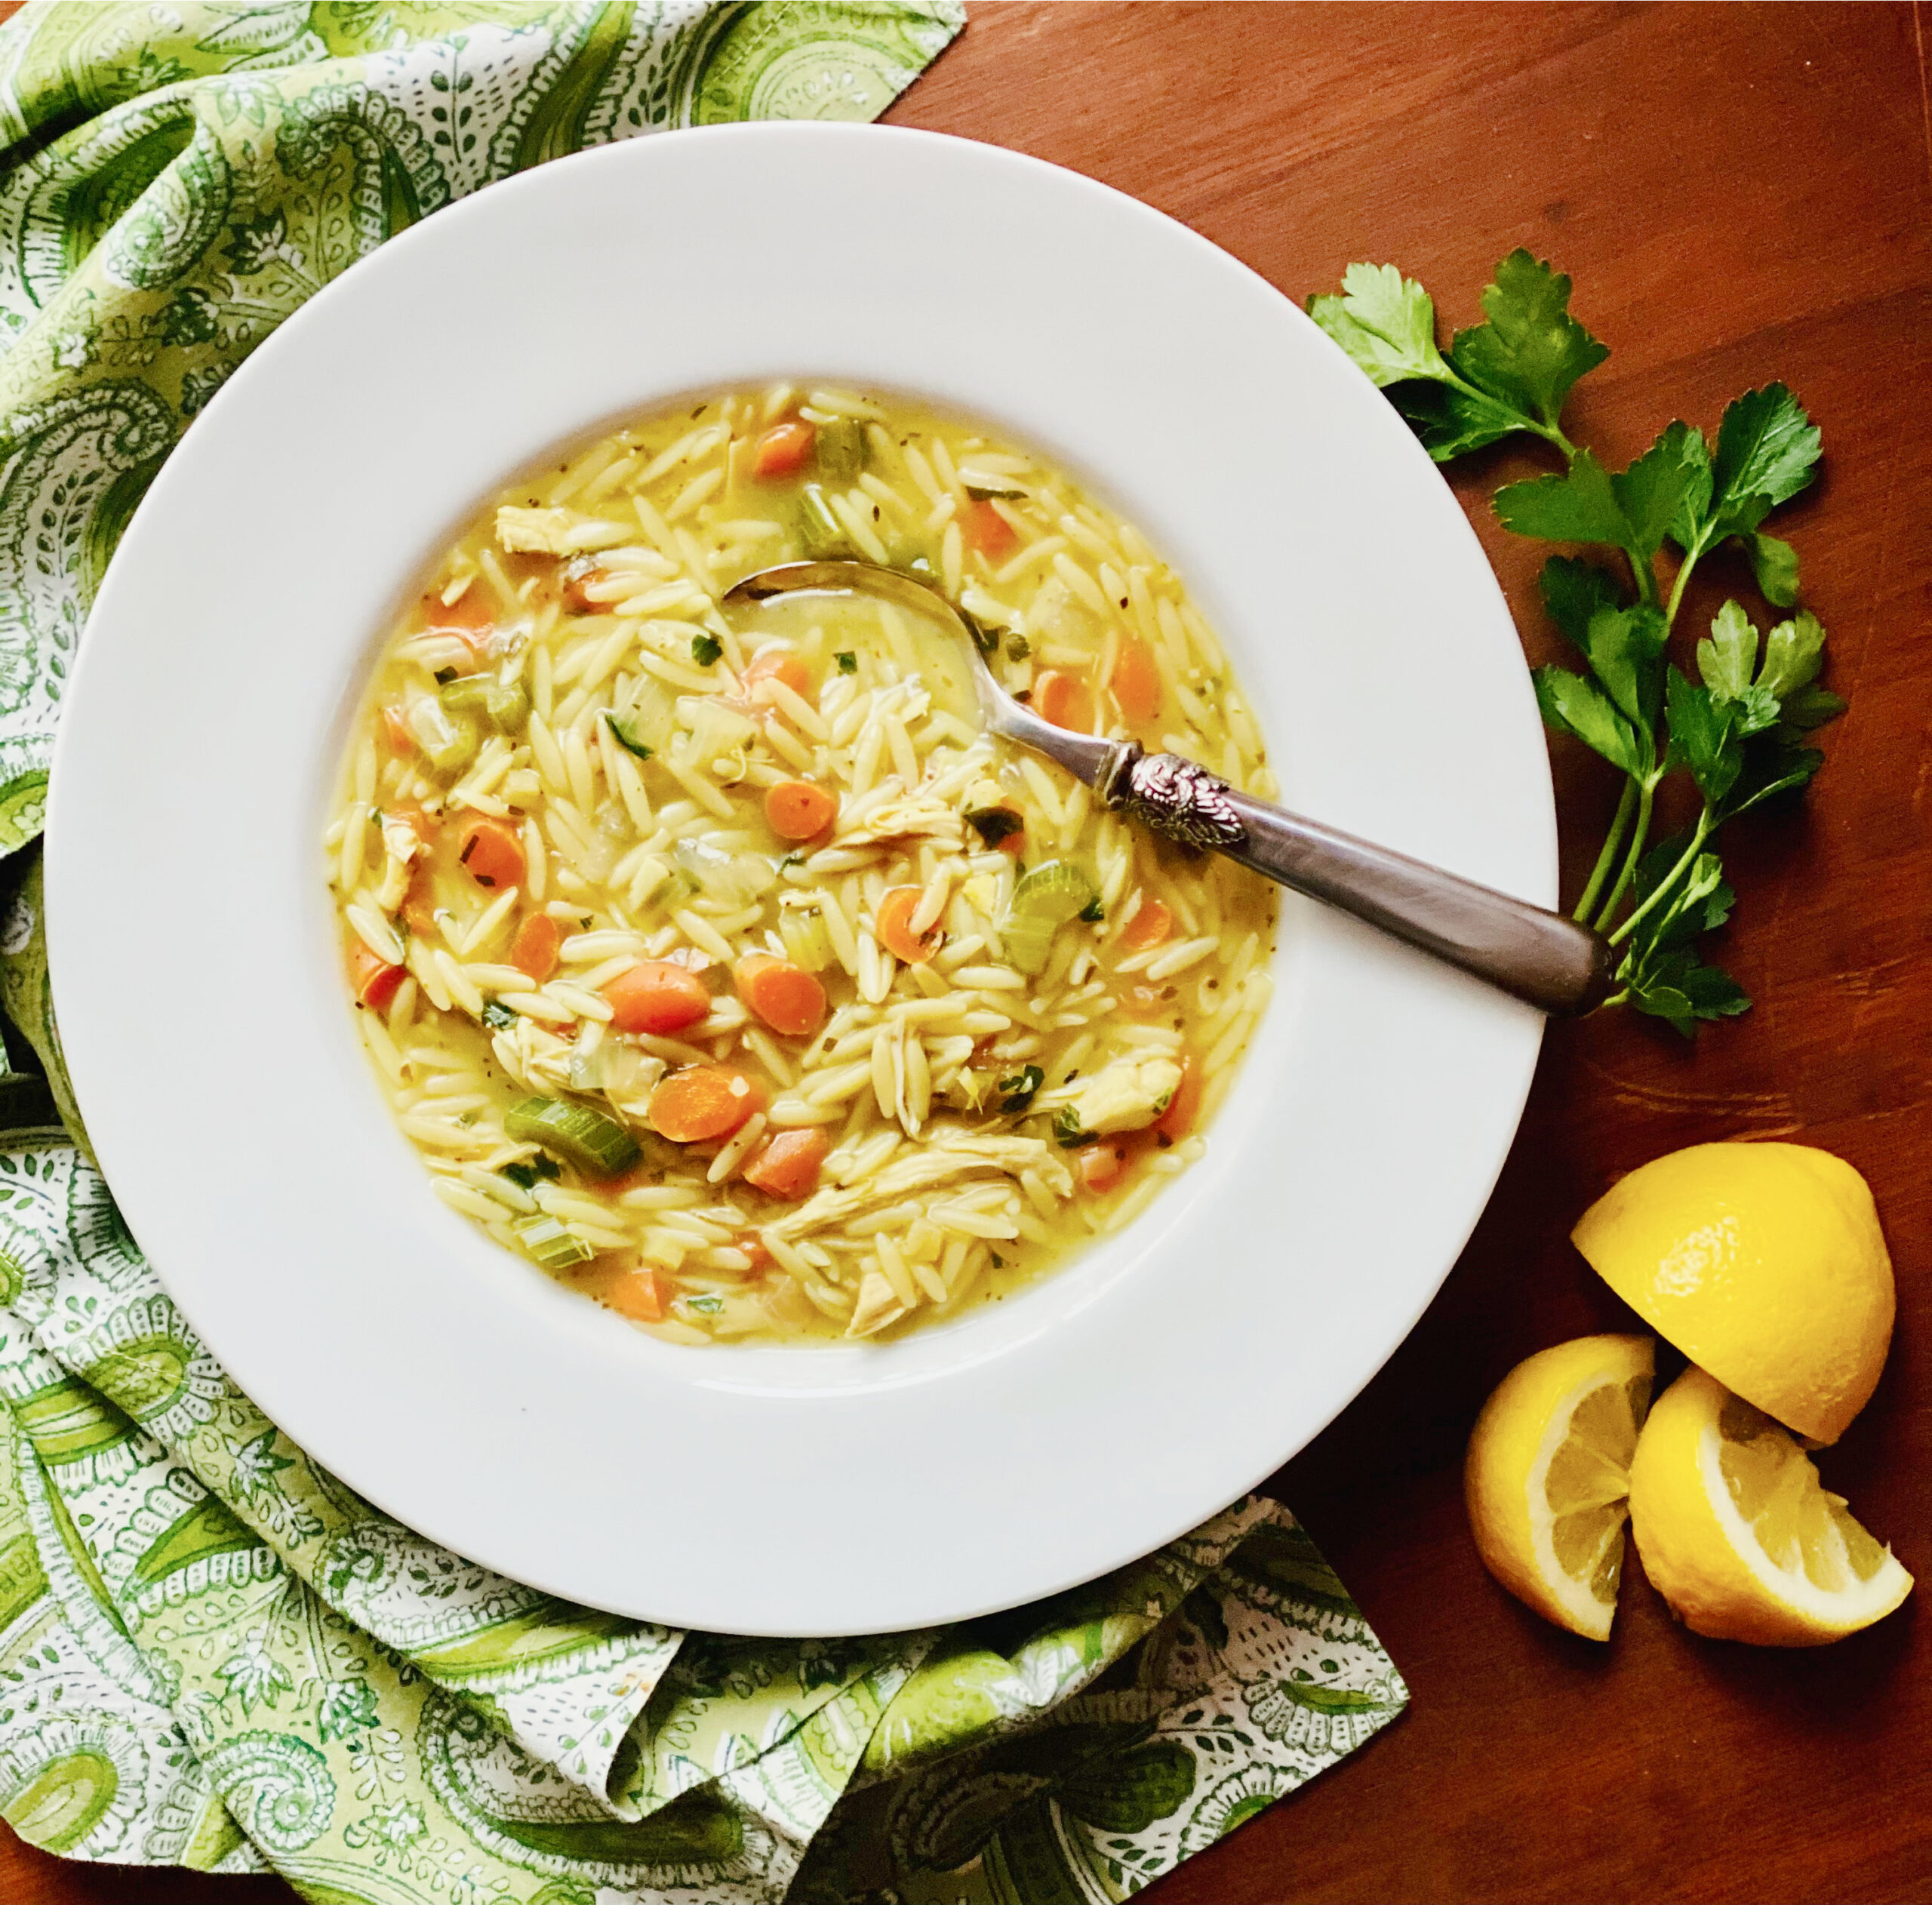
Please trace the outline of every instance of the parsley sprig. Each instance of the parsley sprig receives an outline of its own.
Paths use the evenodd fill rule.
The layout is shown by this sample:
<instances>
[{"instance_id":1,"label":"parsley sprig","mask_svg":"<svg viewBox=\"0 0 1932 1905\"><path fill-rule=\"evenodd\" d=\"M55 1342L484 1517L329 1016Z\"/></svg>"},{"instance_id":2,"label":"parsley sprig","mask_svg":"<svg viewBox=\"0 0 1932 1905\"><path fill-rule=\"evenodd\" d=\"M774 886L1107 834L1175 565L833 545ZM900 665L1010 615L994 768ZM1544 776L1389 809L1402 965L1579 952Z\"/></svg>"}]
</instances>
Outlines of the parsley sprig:
<instances>
[{"instance_id":1,"label":"parsley sprig","mask_svg":"<svg viewBox=\"0 0 1932 1905\"><path fill-rule=\"evenodd\" d=\"M1562 457L1561 472L1505 485L1492 500L1499 521L1513 534L1607 552L1611 562L1552 555L1540 577L1545 609L1586 667L1536 669L1536 692L1545 722L1607 759L1625 777L1617 807L1574 912L1623 949L1612 1004L1626 1003L1694 1036L1698 1021L1741 1014L1751 1002L1730 975L1702 959L1697 943L1729 919L1735 897L1709 843L1727 822L1808 782L1824 759L1806 737L1844 711L1844 702L1820 685L1826 632L1803 609L1763 632L1738 601L1726 601L1692 657L1694 680L1668 659L1670 639L1690 577L1702 559L1728 543L1743 553L1761 598L1774 610L1795 609L1800 587L1797 552L1761 525L1816 476L1820 435L1793 394L1779 382L1744 392L1724 410L1713 446L1697 427L1676 420L1626 470L1612 471L1564 432L1561 417L1571 390L1610 353L1569 311L1571 281L1521 248L1502 261L1481 297L1484 321L1438 348L1432 298L1392 266L1351 265L1340 294L1312 297L1310 315L1389 398L1438 463L1521 433L1537 438ZM1674 774L1687 774L1702 803L1691 826L1655 844L1651 838L1660 788Z\"/></svg>"}]
</instances>

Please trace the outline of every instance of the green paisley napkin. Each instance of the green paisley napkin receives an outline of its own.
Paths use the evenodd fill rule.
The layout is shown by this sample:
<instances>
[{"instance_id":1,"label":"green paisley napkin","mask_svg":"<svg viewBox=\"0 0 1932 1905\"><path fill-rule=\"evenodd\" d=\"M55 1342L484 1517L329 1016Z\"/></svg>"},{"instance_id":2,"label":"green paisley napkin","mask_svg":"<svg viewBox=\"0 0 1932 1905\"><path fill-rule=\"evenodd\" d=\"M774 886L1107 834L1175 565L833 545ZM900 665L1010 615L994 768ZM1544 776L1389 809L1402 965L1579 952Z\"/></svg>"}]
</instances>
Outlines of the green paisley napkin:
<instances>
[{"instance_id":1,"label":"green paisley napkin","mask_svg":"<svg viewBox=\"0 0 1932 1905\"><path fill-rule=\"evenodd\" d=\"M229 1872L272 1867L327 1905L617 1905L619 1900L1043 1905L1121 1899L1349 1752L1401 1710L1407 1689L1344 1590L1284 1510L1250 1500L1146 1561L1080 1591L949 1632L792 1642L681 1633L560 1603L438 1549L365 1503L281 1436L205 1352L134 1245L83 1144L48 999L38 866L29 849L8 862L15 891L0 925L0 1001L38 1054L64 1124L0 1138L0 1811L30 1842L74 1858ZM478 0L468 5L36 0L0 32L0 848L26 848L37 834L61 688L106 556L160 460L234 365L312 291L401 226L518 168L589 144L674 125L767 115L873 117L959 30L958 0L787 0L753 8L666 0ZM29 1116L38 1088L7 1063L0 1116Z\"/></svg>"}]
</instances>

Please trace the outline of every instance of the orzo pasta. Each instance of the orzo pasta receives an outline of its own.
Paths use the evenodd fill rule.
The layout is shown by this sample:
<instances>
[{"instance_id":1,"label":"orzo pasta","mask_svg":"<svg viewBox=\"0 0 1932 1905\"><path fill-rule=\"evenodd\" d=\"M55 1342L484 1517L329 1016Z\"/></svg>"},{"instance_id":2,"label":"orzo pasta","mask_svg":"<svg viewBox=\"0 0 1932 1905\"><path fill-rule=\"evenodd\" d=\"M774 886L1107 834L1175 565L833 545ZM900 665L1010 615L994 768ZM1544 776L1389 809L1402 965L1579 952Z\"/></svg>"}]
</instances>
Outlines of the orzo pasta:
<instances>
[{"instance_id":1,"label":"orzo pasta","mask_svg":"<svg viewBox=\"0 0 1932 1905\"><path fill-rule=\"evenodd\" d=\"M1140 534L1051 466L964 422L887 401L801 386L715 397L617 431L502 491L448 552L385 647L353 734L327 847L362 1033L397 1116L447 1202L543 1268L672 1340L877 1337L998 1297L1131 1218L1192 1160L1269 993L1274 890L1252 873L1134 830L1057 768L980 734L965 656L935 624L866 597L798 597L726 615L718 598L747 572L800 555L848 555L930 574L972 619L996 672L1050 720L1190 755L1251 792L1274 792L1256 725L1207 624Z\"/></svg>"}]
</instances>

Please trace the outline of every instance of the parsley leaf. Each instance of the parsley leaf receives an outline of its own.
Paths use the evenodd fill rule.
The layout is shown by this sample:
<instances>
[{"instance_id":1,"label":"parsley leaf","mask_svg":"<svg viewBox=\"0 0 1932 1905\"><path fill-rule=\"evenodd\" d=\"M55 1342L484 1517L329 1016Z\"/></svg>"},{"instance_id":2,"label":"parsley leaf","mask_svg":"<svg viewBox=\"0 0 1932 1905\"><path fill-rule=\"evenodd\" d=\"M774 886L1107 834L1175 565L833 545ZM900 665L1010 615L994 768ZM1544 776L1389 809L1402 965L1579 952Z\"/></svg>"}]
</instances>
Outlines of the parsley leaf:
<instances>
[{"instance_id":1,"label":"parsley leaf","mask_svg":"<svg viewBox=\"0 0 1932 1905\"><path fill-rule=\"evenodd\" d=\"M505 1165L498 1174L525 1191L531 1189L540 1180L556 1180L561 1175L560 1168L556 1161L540 1151L528 1160Z\"/></svg>"},{"instance_id":2,"label":"parsley leaf","mask_svg":"<svg viewBox=\"0 0 1932 1905\"><path fill-rule=\"evenodd\" d=\"M1456 335L1449 355L1456 368L1478 389L1555 427L1570 392L1580 379L1606 359L1610 352L1568 312L1572 281L1520 248L1497 265L1494 282L1484 291L1480 301L1488 322Z\"/></svg>"},{"instance_id":3,"label":"parsley leaf","mask_svg":"<svg viewBox=\"0 0 1932 1905\"><path fill-rule=\"evenodd\" d=\"M1708 489L1690 496L1672 527L1672 535L1690 561L1734 534L1750 539L1770 510L1796 495L1814 480L1820 450L1821 435L1794 395L1780 382L1746 392L1727 406L1721 420ZM1746 552L1756 573L1762 564L1773 584L1789 598L1781 602L1767 589L1767 599L1777 606L1789 606L1796 592L1796 562L1788 546L1767 538L1775 547L1759 551L1747 539Z\"/></svg>"},{"instance_id":4,"label":"parsley leaf","mask_svg":"<svg viewBox=\"0 0 1932 1905\"><path fill-rule=\"evenodd\" d=\"M1611 482L1630 534L1623 545L1647 564L1687 510L1699 509L1709 494L1712 479L1709 457L1701 432L1679 420L1669 424L1651 448Z\"/></svg>"},{"instance_id":5,"label":"parsley leaf","mask_svg":"<svg viewBox=\"0 0 1932 1905\"><path fill-rule=\"evenodd\" d=\"M1060 1148L1079 1148L1097 1141L1097 1133L1081 1130L1076 1115L1071 1106L1063 1106L1054 1116L1051 1127L1054 1136Z\"/></svg>"},{"instance_id":6,"label":"parsley leaf","mask_svg":"<svg viewBox=\"0 0 1932 1905\"><path fill-rule=\"evenodd\" d=\"M700 634L692 638L691 651L694 660L700 666L709 666L717 662L722 653L722 644L716 637L709 634Z\"/></svg>"},{"instance_id":7,"label":"parsley leaf","mask_svg":"<svg viewBox=\"0 0 1932 1905\"><path fill-rule=\"evenodd\" d=\"M1758 632L1739 603L1728 599L1712 622L1710 637L1699 642L1696 653L1700 680L1715 694L1740 698L1752 685L1757 660Z\"/></svg>"},{"instance_id":8,"label":"parsley leaf","mask_svg":"<svg viewBox=\"0 0 1932 1905\"><path fill-rule=\"evenodd\" d=\"M1024 817L1011 808L998 805L969 811L964 817L974 827L987 848L995 848L1011 836L1024 831Z\"/></svg>"},{"instance_id":9,"label":"parsley leaf","mask_svg":"<svg viewBox=\"0 0 1932 1905\"><path fill-rule=\"evenodd\" d=\"M1743 768L1743 754L1730 711L1705 688L1692 683L1672 666L1667 671L1666 706L1669 728L1669 757L1672 765L1687 768L1710 808L1719 808Z\"/></svg>"},{"instance_id":10,"label":"parsley leaf","mask_svg":"<svg viewBox=\"0 0 1932 1905\"><path fill-rule=\"evenodd\" d=\"M1444 378L1449 371L1435 345L1434 302L1420 284L1404 278L1394 266L1352 263L1344 272L1343 294L1312 297L1309 303L1309 315L1380 388L1411 380Z\"/></svg>"},{"instance_id":11,"label":"parsley leaf","mask_svg":"<svg viewBox=\"0 0 1932 1905\"><path fill-rule=\"evenodd\" d=\"M481 1015L482 1023L494 1029L508 1029L517 1023L518 1014L512 1009L505 1005L499 1000L493 999L485 1002Z\"/></svg>"},{"instance_id":12,"label":"parsley leaf","mask_svg":"<svg viewBox=\"0 0 1932 1905\"><path fill-rule=\"evenodd\" d=\"M1766 638L1761 682L1781 700L1814 681L1822 667L1826 632L1815 615L1802 611L1796 617L1774 626Z\"/></svg>"},{"instance_id":13,"label":"parsley leaf","mask_svg":"<svg viewBox=\"0 0 1932 1905\"><path fill-rule=\"evenodd\" d=\"M1622 608L1624 596L1615 578L1600 566L1571 557L1554 556L1546 563L1539 578L1539 588L1547 614L1573 645L1581 651L1587 648L1587 631L1598 609Z\"/></svg>"},{"instance_id":14,"label":"parsley leaf","mask_svg":"<svg viewBox=\"0 0 1932 1905\"><path fill-rule=\"evenodd\" d=\"M1024 1113L1044 1082L1044 1073L1038 1065L1027 1064L1019 1074L998 1081L998 1088L1004 1095L998 1108L1004 1115L1016 1115Z\"/></svg>"},{"instance_id":15,"label":"parsley leaf","mask_svg":"<svg viewBox=\"0 0 1932 1905\"><path fill-rule=\"evenodd\" d=\"M1635 725L1647 750L1650 749L1661 709L1664 684L1658 669L1667 638L1667 624L1660 611L1639 605L1627 608L1598 608L1592 615L1582 645L1592 669L1618 709Z\"/></svg>"},{"instance_id":16,"label":"parsley leaf","mask_svg":"<svg viewBox=\"0 0 1932 1905\"><path fill-rule=\"evenodd\" d=\"M1761 532L1745 534L1740 540L1760 593L1774 607L1790 608L1797 602L1799 588L1799 571L1797 552L1789 543Z\"/></svg>"},{"instance_id":17,"label":"parsley leaf","mask_svg":"<svg viewBox=\"0 0 1932 1905\"><path fill-rule=\"evenodd\" d=\"M855 651L837 651L835 658L839 672L848 675L857 674L857 662Z\"/></svg>"},{"instance_id":18,"label":"parsley leaf","mask_svg":"<svg viewBox=\"0 0 1932 1905\"><path fill-rule=\"evenodd\" d=\"M1796 495L1813 481L1821 447L1821 435L1790 390L1780 382L1746 392L1727 406L1721 420L1713 463L1713 519L1721 524L1750 512L1752 529L1767 511Z\"/></svg>"},{"instance_id":19,"label":"parsley leaf","mask_svg":"<svg viewBox=\"0 0 1932 1905\"><path fill-rule=\"evenodd\" d=\"M1499 519L1512 533L1552 540L1611 545L1628 551L1641 582L1648 579L1650 560L1709 489L1709 471L1702 435L1681 421L1672 423L1647 451L1622 473L1610 474L1587 449L1577 453L1566 472L1507 485L1497 494L1493 506Z\"/></svg>"},{"instance_id":20,"label":"parsley leaf","mask_svg":"<svg viewBox=\"0 0 1932 1905\"><path fill-rule=\"evenodd\" d=\"M1550 664L1535 669L1533 678L1539 706L1546 724L1554 730L1574 736L1633 777L1644 773L1646 767L1630 723L1595 683L1573 672Z\"/></svg>"},{"instance_id":21,"label":"parsley leaf","mask_svg":"<svg viewBox=\"0 0 1932 1905\"><path fill-rule=\"evenodd\" d=\"M1665 907L1649 915L1635 934L1617 976L1638 1011L1665 1019L1687 1038L1694 1036L1697 1020L1734 1015L1748 1009L1751 1001L1727 973L1701 962L1691 948L1694 940L1724 924L1735 902L1733 891L1722 879L1721 863L1713 853L1690 853L1694 835L1679 834L1653 847L1638 868L1633 890L1640 906L1653 902L1660 886L1690 857L1689 866Z\"/></svg>"},{"instance_id":22,"label":"parsley leaf","mask_svg":"<svg viewBox=\"0 0 1932 1905\"><path fill-rule=\"evenodd\" d=\"M626 751L641 760L651 759L654 750L641 739L636 732L634 723L617 715L614 711L607 709L602 711L603 718L612 735Z\"/></svg>"},{"instance_id":23,"label":"parsley leaf","mask_svg":"<svg viewBox=\"0 0 1932 1905\"><path fill-rule=\"evenodd\" d=\"M1625 546L1633 534L1616 495L1611 476L1590 451L1581 451L1567 472L1510 484L1497 492L1492 506L1503 527L1514 534L1547 540Z\"/></svg>"}]
</instances>

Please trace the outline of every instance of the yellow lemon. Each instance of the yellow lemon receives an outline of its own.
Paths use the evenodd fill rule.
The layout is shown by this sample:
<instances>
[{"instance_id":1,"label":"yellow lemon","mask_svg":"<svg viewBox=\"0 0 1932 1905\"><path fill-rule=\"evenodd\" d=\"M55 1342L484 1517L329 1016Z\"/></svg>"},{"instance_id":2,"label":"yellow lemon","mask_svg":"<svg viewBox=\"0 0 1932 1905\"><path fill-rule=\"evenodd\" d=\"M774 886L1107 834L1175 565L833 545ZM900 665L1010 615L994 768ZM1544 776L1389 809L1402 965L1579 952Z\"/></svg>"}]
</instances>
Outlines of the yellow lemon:
<instances>
[{"instance_id":1,"label":"yellow lemon","mask_svg":"<svg viewBox=\"0 0 1932 1905\"><path fill-rule=\"evenodd\" d=\"M1632 1527L1647 1576L1691 1630L1712 1637L1789 1647L1822 1644L1869 1626L1897 1608L1912 1589L1912 1575L1848 1513L1844 1499L1823 1488L1812 1463L1783 1427L1700 1369L1690 1368L1657 1402L1639 1439L1629 1480Z\"/></svg>"},{"instance_id":2,"label":"yellow lemon","mask_svg":"<svg viewBox=\"0 0 1932 1905\"><path fill-rule=\"evenodd\" d=\"M1646 1336L1602 1335L1579 1339L1534 1354L1513 1368L1487 1399L1472 1432L1465 1462L1465 1494L1471 1525L1483 1562L1503 1586L1552 1621L1594 1639L1609 1638L1623 1551L1629 1466L1648 1402L1654 1371L1654 1343Z\"/></svg>"},{"instance_id":3,"label":"yellow lemon","mask_svg":"<svg viewBox=\"0 0 1932 1905\"><path fill-rule=\"evenodd\" d=\"M1835 1442L1872 1393L1887 1352L1895 1311L1893 1272L1871 1193L1856 1169L1822 1149L1780 1143L1711 1143L1672 1153L1629 1174L1586 1212L1572 1235L1582 1254L1626 1303L1695 1364L1789 1428L1821 1445Z\"/></svg>"}]
</instances>

